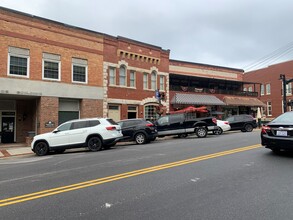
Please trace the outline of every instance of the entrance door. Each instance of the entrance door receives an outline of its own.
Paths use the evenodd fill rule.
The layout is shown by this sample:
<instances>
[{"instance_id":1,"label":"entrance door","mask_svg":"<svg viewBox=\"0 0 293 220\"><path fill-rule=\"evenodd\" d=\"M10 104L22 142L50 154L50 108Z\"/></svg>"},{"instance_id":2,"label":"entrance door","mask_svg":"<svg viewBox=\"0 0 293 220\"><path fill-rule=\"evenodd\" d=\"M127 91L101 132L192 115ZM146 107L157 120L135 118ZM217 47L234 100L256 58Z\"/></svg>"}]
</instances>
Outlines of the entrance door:
<instances>
[{"instance_id":1,"label":"entrance door","mask_svg":"<svg viewBox=\"0 0 293 220\"><path fill-rule=\"evenodd\" d=\"M2 117L2 124L1 141L3 143L13 143L14 141L14 125L15 117Z\"/></svg>"},{"instance_id":2,"label":"entrance door","mask_svg":"<svg viewBox=\"0 0 293 220\"><path fill-rule=\"evenodd\" d=\"M118 104L117 106L115 105L109 105L108 117L111 118L115 121L120 121L120 110Z\"/></svg>"}]
</instances>

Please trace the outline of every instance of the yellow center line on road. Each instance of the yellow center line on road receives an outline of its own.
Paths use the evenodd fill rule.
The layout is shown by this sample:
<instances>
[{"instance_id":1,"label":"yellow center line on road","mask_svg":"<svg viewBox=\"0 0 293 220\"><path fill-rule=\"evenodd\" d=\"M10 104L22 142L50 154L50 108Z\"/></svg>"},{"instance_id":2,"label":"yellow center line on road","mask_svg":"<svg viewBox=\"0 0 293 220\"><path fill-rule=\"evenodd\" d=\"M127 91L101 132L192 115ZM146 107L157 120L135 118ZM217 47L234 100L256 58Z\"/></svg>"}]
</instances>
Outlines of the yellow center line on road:
<instances>
[{"instance_id":1,"label":"yellow center line on road","mask_svg":"<svg viewBox=\"0 0 293 220\"><path fill-rule=\"evenodd\" d=\"M219 157L236 153L254 149L261 147L258 143L257 145L253 145L249 146L220 152L201 156L184 160L169 163L141 169L119 174L102 178L92 180L74 184L61 187L54 188L33 193L23 195L0 200L0 207L6 206L27 201L37 199L67 192L84 188L118 180L140 175L149 173L170 168L184 165L201 161Z\"/></svg>"}]
</instances>

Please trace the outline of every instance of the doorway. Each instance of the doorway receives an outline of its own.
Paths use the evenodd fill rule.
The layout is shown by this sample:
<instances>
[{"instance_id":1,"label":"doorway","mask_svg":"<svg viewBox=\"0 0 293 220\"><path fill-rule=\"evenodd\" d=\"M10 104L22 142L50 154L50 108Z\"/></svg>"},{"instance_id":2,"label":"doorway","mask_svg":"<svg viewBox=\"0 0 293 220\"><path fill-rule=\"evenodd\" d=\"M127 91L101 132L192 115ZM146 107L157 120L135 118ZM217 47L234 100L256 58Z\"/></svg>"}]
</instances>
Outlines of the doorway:
<instances>
[{"instance_id":1,"label":"doorway","mask_svg":"<svg viewBox=\"0 0 293 220\"><path fill-rule=\"evenodd\" d=\"M15 126L15 117L2 117L1 130L1 143L14 143Z\"/></svg>"}]
</instances>

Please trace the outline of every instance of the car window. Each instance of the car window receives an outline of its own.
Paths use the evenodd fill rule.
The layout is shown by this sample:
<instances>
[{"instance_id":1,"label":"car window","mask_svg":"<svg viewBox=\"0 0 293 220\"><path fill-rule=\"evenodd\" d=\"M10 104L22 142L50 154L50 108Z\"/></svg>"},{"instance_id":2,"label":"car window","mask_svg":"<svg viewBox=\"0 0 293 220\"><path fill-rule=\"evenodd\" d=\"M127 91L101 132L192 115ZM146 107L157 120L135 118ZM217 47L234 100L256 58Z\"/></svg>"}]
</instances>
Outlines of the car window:
<instances>
[{"instance_id":1,"label":"car window","mask_svg":"<svg viewBox=\"0 0 293 220\"><path fill-rule=\"evenodd\" d=\"M160 125L168 125L169 123L169 116L166 116L159 118L157 122L159 126Z\"/></svg>"},{"instance_id":2,"label":"car window","mask_svg":"<svg viewBox=\"0 0 293 220\"><path fill-rule=\"evenodd\" d=\"M89 127L91 127L96 126L100 124L99 120L90 120L89 123Z\"/></svg>"},{"instance_id":3,"label":"car window","mask_svg":"<svg viewBox=\"0 0 293 220\"><path fill-rule=\"evenodd\" d=\"M88 127L89 124L88 121L80 121L76 122L72 122L71 129L70 127L71 130L76 129L78 129Z\"/></svg>"},{"instance_id":4,"label":"car window","mask_svg":"<svg viewBox=\"0 0 293 220\"><path fill-rule=\"evenodd\" d=\"M112 119L105 119L112 125L119 125Z\"/></svg>"},{"instance_id":5,"label":"car window","mask_svg":"<svg viewBox=\"0 0 293 220\"><path fill-rule=\"evenodd\" d=\"M170 116L170 123L178 123L183 121L184 119L184 115L180 114L176 115L175 113L174 115Z\"/></svg>"},{"instance_id":6,"label":"car window","mask_svg":"<svg viewBox=\"0 0 293 220\"><path fill-rule=\"evenodd\" d=\"M56 129L59 131L66 131L70 129L71 125L71 123L66 123L61 125Z\"/></svg>"}]
</instances>

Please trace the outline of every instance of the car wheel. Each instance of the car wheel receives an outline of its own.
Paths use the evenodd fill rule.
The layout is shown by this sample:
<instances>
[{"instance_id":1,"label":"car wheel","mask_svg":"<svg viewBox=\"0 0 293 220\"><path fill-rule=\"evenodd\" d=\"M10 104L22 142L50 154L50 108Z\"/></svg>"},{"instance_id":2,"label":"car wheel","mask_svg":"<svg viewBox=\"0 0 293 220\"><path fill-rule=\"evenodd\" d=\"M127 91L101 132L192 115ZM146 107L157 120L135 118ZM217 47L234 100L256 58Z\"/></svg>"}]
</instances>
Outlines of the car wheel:
<instances>
[{"instance_id":1,"label":"car wheel","mask_svg":"<svg viewBox=\"0 0 293 220\"><path fill-rule=\"evenodd\" d=\"M185 138L189 135L185 134L181 134L177 136L180 138Z\"/></svg>"},{"instance_id":2,"label":"car wheel","mask_svg":"<svg viewBox=\"0 0 293 220\"><path fill-rule=\"evenodd\" d=\"M49 150L49 147L47 143L43 141L39 142L35 145L34 150L36 154L36 155L40 156L44 156L44 155L48 154Z\"/></svg>"},{"instance_id":3,"label":"car wheel","mask_svg":"<svg viewBox=\"0 0 293 220\"><path fill-rule=\"evenodd\" d=\"M246 132L251 132L253 130L253 126L250 124L246 124L244 128Z\"/></svg>"},{"instance_id":4,"label":"car wheel","mask_svg":"<svg viewBox=\"0 0 293 220\"><path fill-rule=\"evenodd\" d=\"M197 128L195 132L196 134L199 138L203 138L207 136L207 129L204 127L200 127L198 128Z\"/></svg>"},{"instance_id":5,"label":"car wheel","mask_svg":"<svg viewBox=\"0 0 293 220\"><path fill-rule=\"evenodd\" d=\"M219 128L213 131L213 134L217 135L221 135L223 132L222 128L219 127Z\"/></svg>"},{"instance_id":6,"label":"car wheel","mask_svg":"<svg viewBox=\"0 0 293 220\"><path fill-rule=\"evenodd\" d=\"M91 137L88 141L87 147L88 145L89 150L94 151L94 152L97 151L101 150L102 146L102 143L99 137Z\"/></svg>"},{"instance_id":7,"label":"car wheel","mask_svg":"<svg viewBox=\"0 0 293 220\"><path fill-rule=\"evenodd\" d=\"M135 135L135 140L137 144L142 144L146 143L146 135L142 133L139 133Z\"/></svg>"},{"instance_id":8,"label":"car wheel","mask_svg":"<svg viewBox=\"0 0 293 220\"><path fill-rule=\"evenodd\" d=\"M57 149L59 150L54 150L55 153L60 154L64 153L65 151L65 149Z\"/></svg>"}]
</instances>

